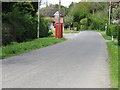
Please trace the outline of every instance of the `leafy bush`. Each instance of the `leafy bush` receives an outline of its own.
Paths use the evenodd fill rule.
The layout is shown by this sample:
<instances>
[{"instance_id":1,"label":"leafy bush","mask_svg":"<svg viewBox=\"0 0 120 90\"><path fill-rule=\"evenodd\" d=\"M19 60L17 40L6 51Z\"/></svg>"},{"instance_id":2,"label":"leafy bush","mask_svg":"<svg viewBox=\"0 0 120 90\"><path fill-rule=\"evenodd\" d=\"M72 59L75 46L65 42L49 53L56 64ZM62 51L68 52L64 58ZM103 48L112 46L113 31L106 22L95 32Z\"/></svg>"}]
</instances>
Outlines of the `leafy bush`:
<instances>
[{"instance_id":1,"label":"leafy bush","mask_svg":"<svg viewBox=\"0 0 120 90\"><path fill-rule=\"evenodd\" d=\"M16 42L21 42L26 41L37 38L37 16L35 16L33 17L32 15L28 13L29 14L21 14L19 10L17 9L13 9L12 12L6 13L8 14L4 13L3 12L2 18L3 24L2 28L3 36L2 35L3 41L2 40L3 45L5 45L10 44L10 43L15 41ZM44 18L42 16L40 19L40 37L45 37L49 35L48 30L49 32L49 24L50 26L49 20L42 19Z\"/></svg>"},{"instance_id":2,"label":"leafy bush","mask_svg":"<svg viewBox=\"0 0 120 90\"><path fill-rule=\"evenodd\" d=\"M106 32L107 35L112 36L115 38L119 37L118 36L118 34L119 26L117 25L110 25L109 24L108 29Z\"/></svg>"},{"instance_id":3,"label":"leafy bush","mask_svg":"<svg viewBox=\"0 0 120 90\"><path fill-rule=\"evenodd\" d=\"M77 30L78 32L80 29L80 25L78 23Z\"/></svg>"},{"instance_id":4,"label":"leafy bush","mask_svg":"<svg viewBox=\"0 0 120 90\"><path fill-rule=\"evenodd\" d=\"M73 28L74 26L78 32L80 28L80 25L77 23L79 22L74 22L73 24Z\"/></svg>"},{"instance_id":5,"label":"leafy bush","mask_svg":"<svg viewBox=\"0 0 120 90\"><path fill-rule=\"evenodd\" d=\"M81 30L86 30L86 25L81 25Z\"/></svg>"},{"instance_id":6,"label":"leafy bush","mask_svg":"<svg viewBox=\"0 0 120 90\"><path fill-rule=\"evenodd\" d=\"M40 30L40 37L44 37L49 36L49 32L50 20L48 19L44 19L41 15L40 20L40 26L39 24L40 28L39 26Z\"/></svg>"},{"instance_id":7,"label":"leafy bush","mask_svg":"<svg viewBox=\"0 0 120 90\"><path fill-rule=\"evenodd\" d=\"M103 12L102 10L98 12L97 11L94 15L90 14L88 17L89 24L88 22L89 26L87 27L90 29L96 30L100 30L104 31L105 29L105 25L108 21L107 17L108 19L108 16L106 10L103 9ZM104 17L103 18L103 16L104 16Z\"/></svg>"},{"instance_id":8,"label":"leafy bush","mask_svg":"<svg viewBox=\"0 0 120 90\"><path fill-rule=\"evenodd\" d=\"M111 30L111 35L112 35L116 38L118 34L118 26L116 25L112 25Z\"/></svg>"},{"instance_id":9,"label":"leafy bush","mask_svg":"<svg viewBox=\"0 0 120 90\"><path fill-rule=\"evenodd\" d=\"M77 27L78 26L78 22L73 22L73 27Z\"/></svg>"},{"instance_id":10,"label":"leafy bush","mask_svg":"<svg viewBox=\"0 0 120 90\"><path fill-rule=\"evenodd\" d=\"M109 36L111 36L111 30L110 29L111 25L108 25L108 29L106 30L106 34Z\"/></svg>"},{"instance_id":11,"label":"leafy bush","mask_svg":"<svg viewBox=\"0 0 120 90\"><path fill-rule=\"evenodd\" d=\"M86 18L84 18L80 20L80 22L82 25L86 25L88 21L88 19Z\"/></svg>"},{"instance_id":12,"label":"leafy bush","mask_svg":"<svg viewBox=\"0 0 120 90\"><path fill-rule=\"evenodd\" d=\"M94 25L92 23L88 28L88 30L93 30L94 29Z\"/></svg>"},{"instance_id":13,"label":"leafy bush","mask_svg":"<svg viewBox=\"0 0 120 90\"><path fill-rule=\"evenodd\" d=\"M4 14L4 12L2 17L3 25L3 30L2 28L3 34L3 45L6 45L13 41L22 42L22 41L26 41L28 39L32 39L36 38L36 29L37 31L36 27L37 28L36 24L37 26L37 21L29 14L24 14L24 15L20 13L17 9L14 9L13 11L7 14ZM11 39L13 40L10 40Z\"/></svg>"}]
</instances>

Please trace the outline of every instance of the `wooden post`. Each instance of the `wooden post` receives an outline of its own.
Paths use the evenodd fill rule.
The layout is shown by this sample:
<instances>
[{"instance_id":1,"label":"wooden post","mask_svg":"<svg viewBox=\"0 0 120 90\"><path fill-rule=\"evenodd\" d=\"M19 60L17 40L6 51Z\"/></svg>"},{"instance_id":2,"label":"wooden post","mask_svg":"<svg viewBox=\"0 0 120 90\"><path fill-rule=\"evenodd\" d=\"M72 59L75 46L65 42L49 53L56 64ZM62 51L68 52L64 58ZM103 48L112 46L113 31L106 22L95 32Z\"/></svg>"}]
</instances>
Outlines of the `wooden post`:
<instances>
[{"instance_id":1,"label":"wooden post","mask_svg":"<svg viewBox=\"0 0 120 90\"><path fill-rule=\"evenodd\" d=\"M59 14L58 25L59 23L58 30L58 37L60 37L60 14L61 4L61 0L59 0Z\"/></svg>"}]
</instances>

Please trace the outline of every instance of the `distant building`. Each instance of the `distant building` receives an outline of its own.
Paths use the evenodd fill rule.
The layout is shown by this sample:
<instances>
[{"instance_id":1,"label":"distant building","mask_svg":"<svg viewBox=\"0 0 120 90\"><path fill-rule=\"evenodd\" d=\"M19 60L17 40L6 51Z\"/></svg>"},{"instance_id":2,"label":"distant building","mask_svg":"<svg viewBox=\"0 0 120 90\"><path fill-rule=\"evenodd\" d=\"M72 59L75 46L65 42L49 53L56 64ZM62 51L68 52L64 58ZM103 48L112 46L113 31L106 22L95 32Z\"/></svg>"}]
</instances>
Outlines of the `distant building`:
<instances>
[{"instance_id":1,"label":"distant building","mask_svg":"<svg viewBox=\"0 0 120 90\"><path fill-rule=\"evenodd\" d=\"M50 19L51 22L50 29L53 30L55 29L55 23L57 23L58 22L59 12L58 8L54 8L50 9L51 8L47 9L49 8L45 9L40 9L40 14L44 16L45 18ZM61 9L60 12L60 23L64 23L64 19L65 13L64 9Z\"/></svg>"}]
</instances>

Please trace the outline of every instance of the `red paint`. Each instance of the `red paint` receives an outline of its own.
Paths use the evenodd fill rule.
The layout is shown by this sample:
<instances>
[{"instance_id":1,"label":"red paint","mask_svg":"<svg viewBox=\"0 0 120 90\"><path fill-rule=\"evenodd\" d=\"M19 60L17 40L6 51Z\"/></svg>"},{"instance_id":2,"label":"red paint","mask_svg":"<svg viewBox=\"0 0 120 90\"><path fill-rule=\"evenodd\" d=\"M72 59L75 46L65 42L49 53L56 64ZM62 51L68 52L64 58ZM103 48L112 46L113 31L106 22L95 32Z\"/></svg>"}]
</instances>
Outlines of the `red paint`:
<instances>
[{"instance_id":1,"label":"red paint","mask_svg":"<svg viewBox=\"0 0 120 90\"><path fill-rule=\"evenodd\" d=\"M60 32L58 31L59 29L59 23L56 23L56 27L55 34L55 38L62 38L63 36L63 23L60 23ZM59 35L59 33L60 33L60 34Z\"/></svg>"}]
</instances>

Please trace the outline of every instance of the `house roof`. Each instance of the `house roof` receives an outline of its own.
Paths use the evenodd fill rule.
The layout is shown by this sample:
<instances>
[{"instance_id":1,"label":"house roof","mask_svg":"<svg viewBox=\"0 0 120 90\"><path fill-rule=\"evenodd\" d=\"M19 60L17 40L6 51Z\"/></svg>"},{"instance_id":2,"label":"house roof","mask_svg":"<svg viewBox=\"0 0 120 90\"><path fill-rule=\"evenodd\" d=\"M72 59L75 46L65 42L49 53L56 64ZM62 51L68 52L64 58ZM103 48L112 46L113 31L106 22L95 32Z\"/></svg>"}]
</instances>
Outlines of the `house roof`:
<instances>
[{"instance_id":1,"label":"house roof","mask_svg":"<svg viewBox=\"0 0 120 90\"><path fill-rule=\"evenodd\" d=\"M58 8L54 8L52 9L40 9L40 14L42 14L42 15L47 17L54 16L54 14L58 11L60 10ZM60 12L60 16L65 16L65 13L64 9L61 9Z\"/></svg>"}]
</instances>

